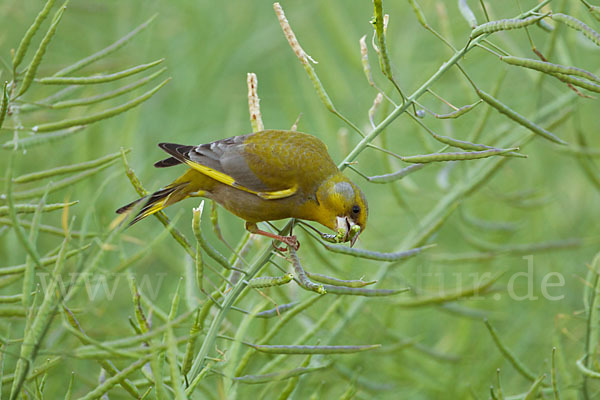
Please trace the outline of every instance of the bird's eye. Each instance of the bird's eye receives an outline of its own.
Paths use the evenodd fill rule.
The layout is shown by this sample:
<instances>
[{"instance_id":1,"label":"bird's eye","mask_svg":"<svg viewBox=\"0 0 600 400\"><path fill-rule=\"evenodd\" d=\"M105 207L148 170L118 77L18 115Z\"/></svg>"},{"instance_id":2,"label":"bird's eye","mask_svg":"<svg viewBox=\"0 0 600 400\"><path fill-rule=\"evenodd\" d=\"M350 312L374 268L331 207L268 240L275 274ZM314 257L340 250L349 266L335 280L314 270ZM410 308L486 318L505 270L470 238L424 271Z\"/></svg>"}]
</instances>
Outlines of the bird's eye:
<instances>
[{"instance_id":1,"label":"bird's eye","mask_svg":"<svg viewBox=\"0 0 600 400\"><path fill-rule=\"evenodd\" d=\"M359 206L358 205L354 205L352 208L352 213L354 214L358 214L360 211L361 210Z\"/></svg>"}]
</instances>

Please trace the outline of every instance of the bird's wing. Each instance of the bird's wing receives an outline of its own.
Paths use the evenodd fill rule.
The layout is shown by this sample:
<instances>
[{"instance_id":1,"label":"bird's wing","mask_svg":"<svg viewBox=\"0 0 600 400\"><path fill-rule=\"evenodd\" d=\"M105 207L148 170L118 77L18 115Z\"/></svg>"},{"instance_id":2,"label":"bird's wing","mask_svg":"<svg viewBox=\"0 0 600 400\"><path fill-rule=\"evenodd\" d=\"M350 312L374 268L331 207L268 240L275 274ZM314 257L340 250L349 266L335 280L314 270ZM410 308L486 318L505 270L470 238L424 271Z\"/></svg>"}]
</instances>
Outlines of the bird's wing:
<instances>
[{"instance_id":1,"label":"bird's wing","mask_svg":"<svg viewBox=\"0 0 600 400\"><path fill-rule=\"evenodd\" d=\"M190 146L167 143L159 143L160 147L176 160L166 159L160 166L175 165L175 160L186 164L192 168L222 183L253 194L265 199L279 199L291 196L297 192L298 188L297 181L293 179L288 169L280 170L277 159L272 168L268 168L269 173L260 175L265 179L257 177L257 167L259 173L265 170L265 157L278 156L271 153L260 144L246 143L246 139L251 135L244 135L221 140L207 144L196 146ZM249 161L253 164L253 168L249 165ZM255 165L258 161L259 165Z\"/></svg>"}]
</instances>

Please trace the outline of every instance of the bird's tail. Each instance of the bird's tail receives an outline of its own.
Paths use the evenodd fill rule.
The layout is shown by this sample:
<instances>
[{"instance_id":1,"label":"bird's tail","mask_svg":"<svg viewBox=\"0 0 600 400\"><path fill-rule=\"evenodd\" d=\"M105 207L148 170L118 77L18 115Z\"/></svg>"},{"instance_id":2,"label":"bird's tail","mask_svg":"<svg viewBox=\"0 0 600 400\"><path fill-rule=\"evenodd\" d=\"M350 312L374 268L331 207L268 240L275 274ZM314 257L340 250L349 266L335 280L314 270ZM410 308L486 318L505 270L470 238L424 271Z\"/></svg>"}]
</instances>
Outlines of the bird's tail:
<instances>
[{"instance_id":1,"label":"bird's tail","mask_svg":"<svg viewBox=\"0 0 600 400\"><path fill-rule=\"evenodd\" d=\"M143 203L143 205L133 220L128 225L132 225L140 220L161 210L189 196L190 192L188 188L189 182L176 182L151 194L136 200L116 210L116 213L121 214L127 213L138 206L138 204Z\"/></svg>"}]
</instances>

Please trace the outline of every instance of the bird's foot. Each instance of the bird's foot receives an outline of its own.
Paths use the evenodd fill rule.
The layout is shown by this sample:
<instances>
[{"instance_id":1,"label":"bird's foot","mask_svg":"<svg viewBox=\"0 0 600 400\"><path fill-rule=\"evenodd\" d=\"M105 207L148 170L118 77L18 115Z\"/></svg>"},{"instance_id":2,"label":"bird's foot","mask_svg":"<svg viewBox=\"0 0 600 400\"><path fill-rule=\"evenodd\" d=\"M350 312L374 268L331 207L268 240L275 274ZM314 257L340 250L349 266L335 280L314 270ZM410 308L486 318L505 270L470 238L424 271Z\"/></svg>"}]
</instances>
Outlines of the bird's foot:
<instances>
[{"instance_id":1,"label":"bird's foot","mask_svg":"<svg viewBox=\"0 0 600 400\"><path fill-rule=\"evenodd\" d=\"M246 222L246 228L250 233L259 234L268 237L294 248L294 250L299 250L300 244L297 239L295 235L284 236L268 232L259 229L255 223ZM273 246L278 250L283 252L288 249L284 247L277 247L273 241Z\"/></svg>"},{"instance_id":2,"label":"bird's foot","mask_svg":"<svg viewBox=\"0 0 600 400\"><path fill-rule=\"evenodd\" d=\"M299 241L297 240L296 236L280 236L280 237L275 240L277 240L286 245L293 248L297 251L299 249L300 245ZM275 241L273 241L273 245L275 249L281 252L285 252L289 248L285 247L279 247L275 245Z\"/></svg>"},{"instance_id":3,"label":"bird's foot","mask_svg":"<svg viewBox=\"0 0 600 400\"><path fill-rule=\"evenodd\" d=\"M294 250L298 250L300 246L300 244L295 235L290 235L292 236L283 236L282 239L282 243L284 243L290 247L294 248Z\"/></svg>"}]
</instances>

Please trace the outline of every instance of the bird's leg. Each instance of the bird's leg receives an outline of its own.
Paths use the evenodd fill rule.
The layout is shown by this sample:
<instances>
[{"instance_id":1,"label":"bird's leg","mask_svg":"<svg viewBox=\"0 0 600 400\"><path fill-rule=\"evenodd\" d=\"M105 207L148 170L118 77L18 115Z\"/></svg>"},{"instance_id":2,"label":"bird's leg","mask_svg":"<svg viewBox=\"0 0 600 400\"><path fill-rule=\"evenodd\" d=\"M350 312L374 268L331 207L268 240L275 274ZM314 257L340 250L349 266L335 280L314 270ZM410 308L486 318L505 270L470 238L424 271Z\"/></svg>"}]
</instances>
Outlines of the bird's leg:
<instances>
[{"instance_id":1,"label":"bird's leg","mask_svg":"<svg viewBox=\"0 0 600 400\"><path fill-rule=\"evenodd\" d=\"M296 236L284 236L275 234L259 229L256 223L246 222L245 226L247 231L254 234L259 234L279 241L289 246L295 248L293 249L298 250L300 244L297 240ZM278 248L278 250L284 251L285 249Z\"/></svg>"}]
</instances>

